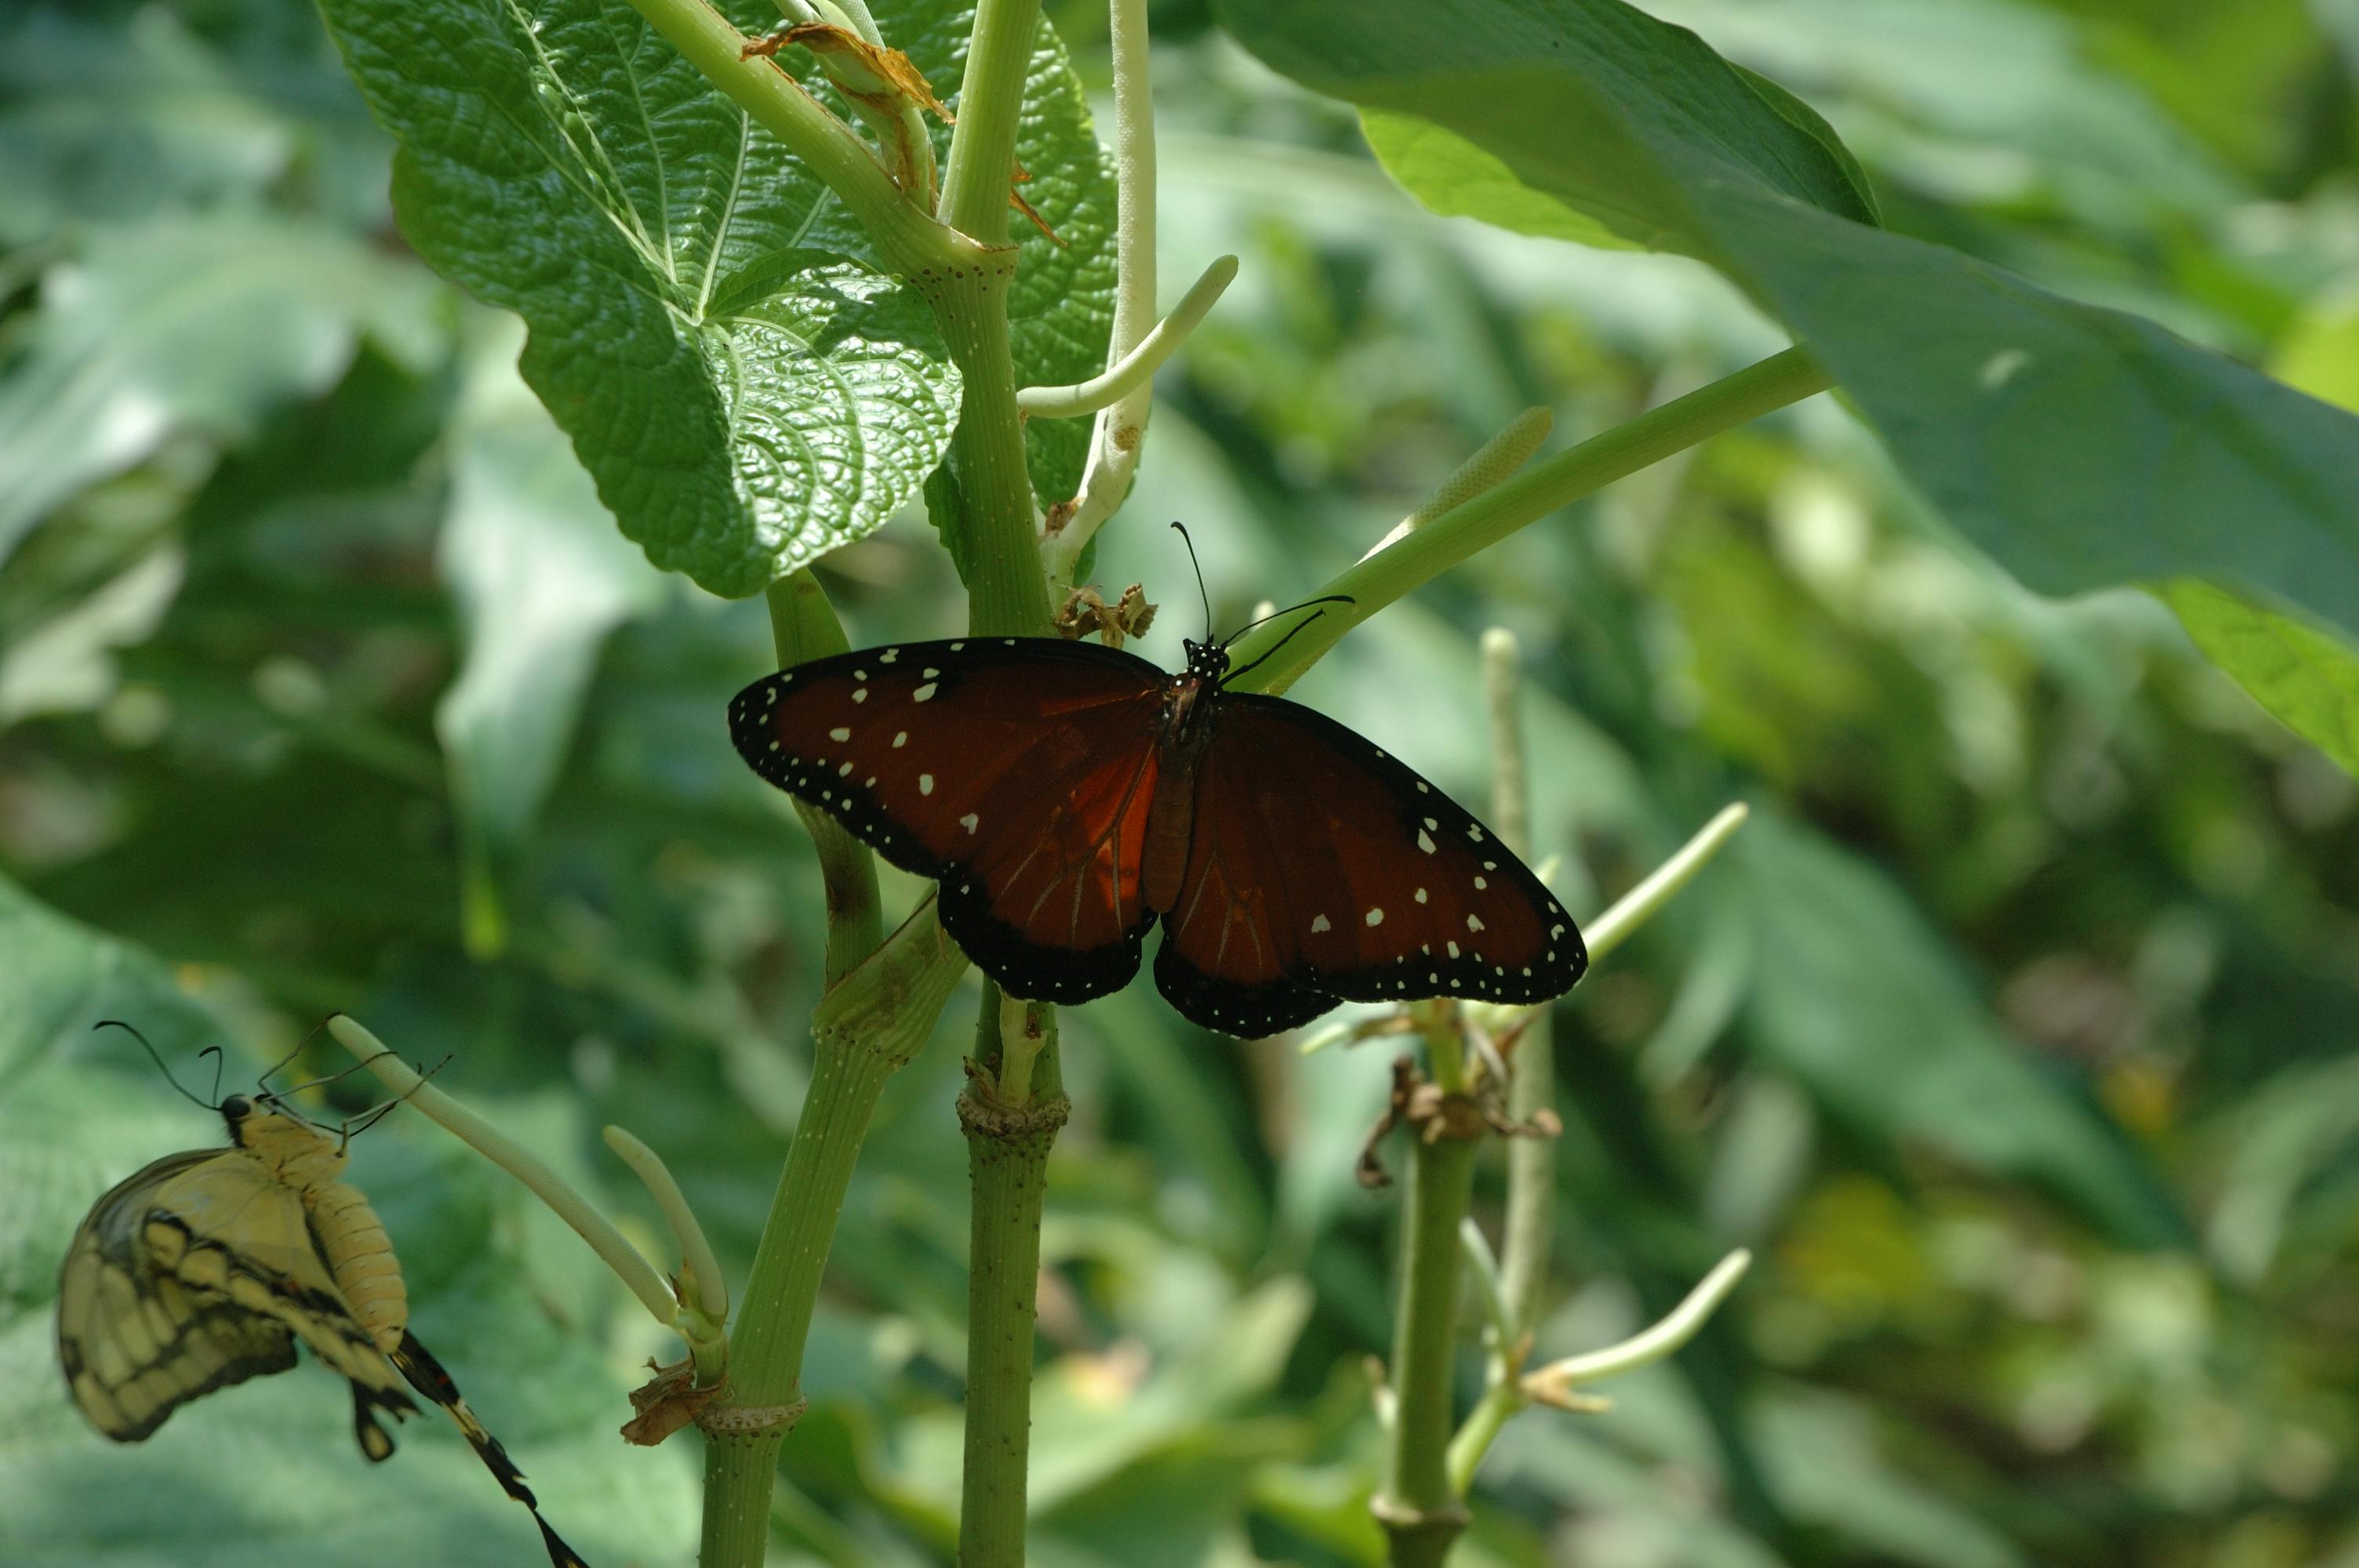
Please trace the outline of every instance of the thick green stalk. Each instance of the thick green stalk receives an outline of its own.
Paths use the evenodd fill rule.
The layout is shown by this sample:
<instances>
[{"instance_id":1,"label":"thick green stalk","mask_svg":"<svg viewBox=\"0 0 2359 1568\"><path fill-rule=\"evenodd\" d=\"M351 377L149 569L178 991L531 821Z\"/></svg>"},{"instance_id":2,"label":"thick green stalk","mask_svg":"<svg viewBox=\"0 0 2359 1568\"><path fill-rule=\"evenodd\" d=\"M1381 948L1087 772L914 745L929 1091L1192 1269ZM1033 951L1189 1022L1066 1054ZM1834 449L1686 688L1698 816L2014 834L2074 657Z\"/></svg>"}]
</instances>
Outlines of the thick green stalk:
<instances>
[{"instance_id":1,"label":"thick green stalk","mask_svg":"<svg viewBox=\"0 0 2359 1568\"><path fill-rule=\"evenodd\" d=\"M1389 1539L1392 1568L1429 1568L1442 1562L1468 1518L1449 1475L1448 1455L1453 1422L1452 1387L1461 1249L1459 1227L1471 1205L1475 1162L1481 1144L1475 1138L1444 1136L1430 1142L1419 1138L1414 1144L1407 1183L1403 1284L1391 1371L1396 1405L1390 1474L1373 1507Z\"/></svg>"},{"instance_id":2,"label":"thick green stalk","mask_svg":"<svg viewBox=\"0 0 2359 1568\"><path fill-rule=\"evenodd\" d=\"M937 517L937 523L958 536L954 553L962 564L970 596L969 626L978 634L1049 635L1050 610L1038 557L1034 500L1026 462L1006 311L1016 253L1004 248L970 265L920 274L918 282L933 306L963 380L961 415L949 456L956 499L949 515Z\"/></svg>"},{"instance_id":3,"label":"thick green stalk","mask_svg":"<svg viewBox=\"0 0 2359 1568\"><path fill-rule=\"evenodd\" d=\"M757 1568L766 1546L770 1492L778 1445L800 1409L799 1371L812 1312L854 1162L885 1083L927 1040L966 961L940 931L929 900L877 952L831 989L813 1017L813 1075L770 1214L746 1283L731 1342L730 1382L725 1400L699 1418L707 1436L702 1568Z\"/></svg>"},{"instance_id":4,"label":"thick green stalk","mask_svg":"<svg viewBox=\"0 0 2359 1568\"><path fill-rule=\"evenodd\" d=\"M1440 573L1571 502L1712 437L1830 387L1832 380L1802 350L1791 349L1669 403L1549 459L1454 507L1330 580L1319 592L1351 596L1354 603L1332 606L1294 635L1299 622L1281 619L1245 635L1231 652L1240 668L1268 654L1282 637L1293 635L1283 651L1237 684L1242 688L1281 691L1360 622Z\"/></svg>"},{"instance_id":5,"label":"thick green stalk","mask_svg":"<svg viewBox=\"0 0 2359 1568\"><path fill-rule=\"evenodd\" d=\"M957 105L958 117L945 167L938 211L943 223L980 243L992 246L1006 245L1015 164L1014 148L1034 38L1038 24L1039 0L980 0L973 20L967 59Z\"/></svg>"},{"instance_id":6,"label":"thick green stalk","mask_svg":"<svg viewBox=\"0 0 2359 1568\"><path fill-rule=\"evenodd\" d=\"M1027 1512L1029 1414L1046 1161L1071 1107L1061 1090L1053 1008L1002 1000L992 986L984 998L1001 1020L977 1073L959 1101L960 1119L969 1143L972 1212L965 1439L959 1559L962 1568L1024 1568Z\"/></svg>"},{"instance_id":7,"label":"thick green stalk","mask_svg":"<svg viewBox=\"0 0 2359 1568\"><path fill-rule=\"evenodd\" d=\"M1038 0L983 0L976 10L939 208L940 220L975 250L957 261L911 269L918 285L934 308L963 380L962 412L950 453L954 503L938 523L951 533L970 592L969 629L982 633L1046 635L1050 610L1038 557L1036 508L1026 462L1006 311L1017 256L1007 239L1016 133L1038 13Z\"/></svg>"}]
</instances>

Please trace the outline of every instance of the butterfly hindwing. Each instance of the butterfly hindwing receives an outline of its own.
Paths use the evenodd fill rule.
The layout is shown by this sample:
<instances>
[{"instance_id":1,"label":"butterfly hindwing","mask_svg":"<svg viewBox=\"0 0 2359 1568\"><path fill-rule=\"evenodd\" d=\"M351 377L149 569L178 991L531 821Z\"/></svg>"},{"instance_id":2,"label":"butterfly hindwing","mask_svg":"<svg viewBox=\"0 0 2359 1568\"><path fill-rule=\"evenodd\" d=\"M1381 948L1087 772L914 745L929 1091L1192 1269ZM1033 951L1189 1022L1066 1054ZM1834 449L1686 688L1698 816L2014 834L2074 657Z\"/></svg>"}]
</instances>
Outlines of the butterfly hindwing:
<instances>
[{"instance_id":1,"label":"butterfly hindwing","mask_svg":"<svg viewBox=\"0 0 2359 1568\"><path fill-rule=\"evenodd\" d=\"M983 970L1016 996L1072 1003L1118 989L1136 972L1144 935L1154 920L1139 901L1140 856L1157 774L1156 739L1167 677L1146 660L1099 645L1044 639L975 638L888 646L810 662L748 686L730 706L731 732L738 752L766 780L831 814L897 867L940 881L942 925Z\"/></svg>"},{"instance_id":2,"label":"butterfly hindwing","mask_svg":"<svg viewBox=\"0 0 2359 1568\"><path fill-rule=\"evenodd\" d=\"M1578 930L1544 884L1479 821L1423 778L1348 728L1295 703L1248 694L1225 694L1199 780L1190 866L1180 901L1169 917L1157 976L1174 1005L1201 1023L1238 1034L1302 1012L1319 996L1375 1001L1447 995L1505 1002L1540 1002L1560 994L1580 978L1587 960ZM1201 1011L1216 991L1226 1003L1216 1019Z\"/></svg>"}]
</instances>

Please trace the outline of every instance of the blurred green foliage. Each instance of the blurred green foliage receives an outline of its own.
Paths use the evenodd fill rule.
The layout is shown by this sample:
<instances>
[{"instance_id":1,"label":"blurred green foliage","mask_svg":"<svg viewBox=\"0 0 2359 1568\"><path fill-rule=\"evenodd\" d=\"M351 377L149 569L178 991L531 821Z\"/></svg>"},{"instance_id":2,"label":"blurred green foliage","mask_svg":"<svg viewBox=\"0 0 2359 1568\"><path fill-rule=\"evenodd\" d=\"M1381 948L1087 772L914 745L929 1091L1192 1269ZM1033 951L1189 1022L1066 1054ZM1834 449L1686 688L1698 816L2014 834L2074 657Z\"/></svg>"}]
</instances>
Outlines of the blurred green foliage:
<instances>
[{"instance_id":1,"label":"blurred green foliage","mask_svg":"<svg viewBox=\"0 0 2359 1568\"><path fill-rule=\"evenodd\" d=\"M1477 803L1487 788L1472 641L1505 623L1529 652L1539 837L1577 910L1620 891L1730 797L1759 809L1724 860L1560 1007L1560 1282L1543 1355L1600 1344L1668 1304L1725 1247L1763 1254L1723 1320L1677 1361L1617 1384L1609 1416L1526 1415L1483 1470L1468 1564L2142 1564L2235 1568L2359 1562L2359 1077L2349 1056L2359 953L2359 821L2352 778L2265 718L2144 595L2038 600L1961 545L1830 398L1636 477L1493 551L1358 632L1296 689ZM797 1108L821 942L817 871L791 816L729 753L721 705L771 658L759 605L712 600L636 557L513 369L520 336L410 257L385 206L387 151L311 14L266 0L18 6L0 20L0 1559L13 1564L255 1561L257 1537L316 1561L516 1562L530 1542L450 1433L416 1425L382 1472L344 1450L341 1392L308 1372L204 1400L139 1449L111 1449L71 1414L49 1357L50 1281L72 1220L113 1178L219 1131L97 1017L133 1016L179 1061L220 1037L250 1076L342 1007L633 1213L595 1129L620 1120L667 1155L741 1278ZM1352 114L1283 84L1179 3L1157 8L1166 276L1238 252L1241 279L1163 379L1144 472L1099 568L1169 602L1151 654L1196 629L1163 519L1190 521L1222 622L1311 590L1517 410L1544 404L1576 438L1780 346L1781 335L1699 265L1524 238L1421 213L1369 160ZM1375 1563L1377 1444L1361 1360L1386 1346L1390 1204L1350 1176L1387 1076L1381 1056L1212 1042L1137 986L1065 1022L1074 1117L1052 1163L1033 1492L1041 1564ZM2359 385L2359 15L2346 5L1665 0L1651 7L1810 100L1867 164L1886 222L2169 326L2344 402ZM951 1110L965 1024L960 1010L892 1089L852 1191L774 1520L786 1561L898 1565L946 1561L957 1509L966 1158ZM356 1159L409 1263L425 1333L593 1563L686 1561L694 1526L687 1446L626 1453L610 1433L654 1337L571 1242L413 1119L393 1118ZM920 515L907 514L821 568L861 643L958 627L957 581ZM1049 7L1086 78L1103 86L1102 14Z\"/></svg>"}]
</instances>

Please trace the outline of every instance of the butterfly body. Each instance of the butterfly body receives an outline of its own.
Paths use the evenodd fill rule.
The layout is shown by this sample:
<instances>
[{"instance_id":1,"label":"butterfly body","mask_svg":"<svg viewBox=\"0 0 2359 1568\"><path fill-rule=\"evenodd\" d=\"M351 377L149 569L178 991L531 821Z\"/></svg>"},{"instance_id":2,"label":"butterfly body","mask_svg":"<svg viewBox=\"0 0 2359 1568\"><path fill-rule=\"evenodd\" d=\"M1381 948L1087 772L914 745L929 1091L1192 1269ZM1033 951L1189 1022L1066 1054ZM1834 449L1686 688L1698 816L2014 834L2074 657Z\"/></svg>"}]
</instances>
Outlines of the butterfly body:
<instances>
[{"instance_id":1,"label":"butterfly body","mask_svg":"<svg viewBox=\"0 0 2359 1568\"><path fill-rule=\"evenodd\" d=\"M416 1413L404 1383L444 1408L507 1493L531 1509L555 1568L582 1568L581 1559L549 1529L513 1461L462 1400L448 1374L408 1330L407 1292L389 1238L362 1192L341 1179L347 1159L342 1143L277 1108L268 1098L229 1097L220 1107L233 1147L178 1152L149 1164L103 1195L75 1231L60 1271L58 1315L59 1356L73 1400L104 1436L125 1444L147 1438L181 1405L240 1381L292 1368L297 1339L351 1386L356 1443L372 1463L390 1457L395 1443L378 1418Z\"/></svg>"},{"instance_id":2,"label":"butterfly body","mask_svg":"<svg viewBox=\"0 0 2359 1568\"><path fill-rule=\"evenodd\" d=\"M760 776L832 815L895 865L939 881L943 927L1009 995L1071 1004L1117 989L1136 972L1147 930L1163 922L1157 984L1185 1017L1219 1032L1253 1037L1302 1023L1343 1000L1403 1000L1441 994L1532 1003L1561 994L1586 966L1578 930L1542 884L1472 816L1397 761L1335 721L1282 698L1228 690L1229 657L1219 644L1189 643L1188 668L1175 676L1125 652L1057 639L972 638L875 648L810 662L749 685L730 705L732 741Z\"/></svg>"}]
</instances>

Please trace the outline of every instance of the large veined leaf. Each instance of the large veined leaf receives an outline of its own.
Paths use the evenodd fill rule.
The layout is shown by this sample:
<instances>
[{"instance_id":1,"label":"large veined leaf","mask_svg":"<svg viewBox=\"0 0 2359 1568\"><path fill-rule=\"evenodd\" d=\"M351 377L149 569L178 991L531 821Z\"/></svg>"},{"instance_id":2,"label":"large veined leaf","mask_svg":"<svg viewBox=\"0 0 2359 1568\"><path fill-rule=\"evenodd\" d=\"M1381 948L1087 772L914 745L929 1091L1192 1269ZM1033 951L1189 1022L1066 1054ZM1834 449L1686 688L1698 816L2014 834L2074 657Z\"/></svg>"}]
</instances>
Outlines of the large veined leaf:
<instances>
[{"instance_id":1,"label":"large veined leaf","mask_svg":"<svg viewBox=\"0 0 2359 1568\"><path fill-rule=\"evenodd\" d=\"M322 10L375 111L398 138L394 200L406 233L438 271L524 318L531 333L519 368L566 433L621 526L655 561L724 595L741 596L877 527L911 497L948 448L959 384L930 316L912 292L880 273L863 236L822 185L617 0L552 0L494 8L447 0L326 0ZM1036 59L1037 102L1018 142L1044 215L1084 258L1103 249L1112 205L1095 189L1100 159L1060 52L1049 40ZM1041 268L1012 301L1025 380L1071 379L1078 351L1103 341L1104 297L1076 259ZM914 5L879 21L943 87L955 84L953 8ZM744 0L726 8L750 30L776 23L774 8Z\"/></svg>"},{"instance_id":2,"label":"large veined leaf","mask_svg":"<svg viewBox=\"0 0 2359 1568\"><path fill-rule=\"evenodd\" d=\"M261 1560L325 1564L429 1562L480 1568L540 1559L528 1518L506 1498L448 1423L406 1422L394 1458L371 1465L351 1443L349 1398L334 1378L311 1363L193 1401L143 1444L118 1446L97 1435L71 1406L54 1357L53 1304L57 1271L74 1225L109 1184L158 1156L222 1141L221 1121L182 1100L129 1035L90 1028L105 1016L137 1021L165 1060L207 1088L197 1051L220 1044L238 1078L260 1068L151 955L55 914L5 881L0 884L0 1422L10 1434L10 1463L0 1473L0 1560L15 1565L173 1563L223 1568ZM516 1274L494 1232L512 1226L521 1195L438 1132L390 1124L355 1148L364 1189L376 1191L414 1286L413 1323L526 1470L551 1521L594 1563L674 1558L693 1535L693 1486L685 1454L627 1448L612 1431L626 1407L622 1385L593 1343L556 1323Z\"/></svg>"},{"instance_id":3,"label":"large veined leaf","mask_svg":"<svg viewBox=\"0 0 2359 1568\"><path fill-rule=\"evenodd\" d=\"M1829 133L1680 29L1613 0L1364 5L1315 0L1284 7L1229 7L1229 25L1252 49L1305 84L1363 106L1377 152L1420 200L1526 232L1580 239L1585 228L1708 259L1789 326L1842 384L1913 481L1964 533L2030 587L2054 594L2187 576L2211 578L2281 597L2346 628L2359 624L2359 421L2137 317L2077 303L1962 254L1877 229Z\"/></svg>"}]
</instances>

